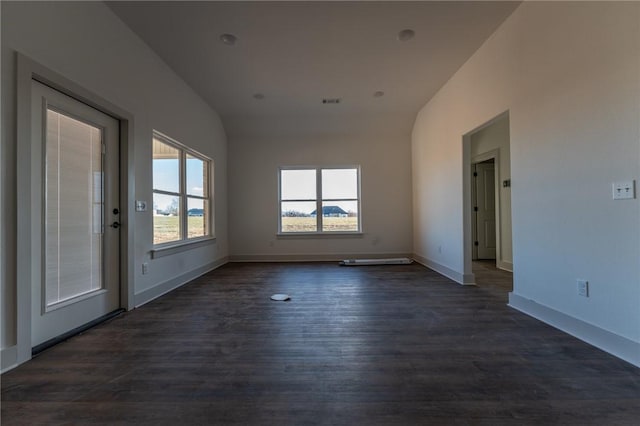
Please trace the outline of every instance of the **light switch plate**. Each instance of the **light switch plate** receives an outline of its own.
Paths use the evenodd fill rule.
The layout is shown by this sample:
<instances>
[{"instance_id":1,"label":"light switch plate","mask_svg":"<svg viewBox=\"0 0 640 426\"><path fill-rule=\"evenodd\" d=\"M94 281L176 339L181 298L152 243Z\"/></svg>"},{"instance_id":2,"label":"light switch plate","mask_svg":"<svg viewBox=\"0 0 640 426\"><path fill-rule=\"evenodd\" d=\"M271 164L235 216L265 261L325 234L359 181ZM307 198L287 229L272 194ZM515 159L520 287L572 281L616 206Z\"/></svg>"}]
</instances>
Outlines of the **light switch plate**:
<instances>
[{"instance_id":1,"label":"light switch plate","mask_svg":"<svg viewBox=\"0 0 640 426\"><path fill-rule=\"evenodd\" d=\"M135 204L137 213L138 212L143 212L147 210L147 202L145 201L140 200L136 200L136 204Z\"/></svg>"},{"instance_id":2,"label":"light switch plate","mask_svg":"<svg viewBox=\"0 0 640 426\"><path fill-rule=\"evenodd\" d=\"M613 194L613 200L630 199L635 199L635 180L629 181L614 182L612 186Z\"/></svg>"},{"instance_id":3,"label":"light switch plate","mask_svg":"<svg viewBox=\"0 0 640 426\"><path fill-rule=\"evenodd\" d=\"M589 284L587 280L578 279L577 282L577 292L579 296L588 297L589 297Z\"/></svg>"}]
</instances>

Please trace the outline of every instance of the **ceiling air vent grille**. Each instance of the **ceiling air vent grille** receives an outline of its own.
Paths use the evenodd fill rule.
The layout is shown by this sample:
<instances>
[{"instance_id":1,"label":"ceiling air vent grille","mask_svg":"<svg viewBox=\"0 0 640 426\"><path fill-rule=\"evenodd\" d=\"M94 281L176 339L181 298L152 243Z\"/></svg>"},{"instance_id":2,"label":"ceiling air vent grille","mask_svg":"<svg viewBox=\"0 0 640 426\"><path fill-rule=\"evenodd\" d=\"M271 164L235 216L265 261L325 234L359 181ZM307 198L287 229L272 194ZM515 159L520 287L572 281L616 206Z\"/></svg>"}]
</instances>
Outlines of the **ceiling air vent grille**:
<instances>
[{"instance_id":1,"label":"ceiling air vent grille","mask_svg":"<svg viewBox=\"0 0 640 426\"><path fill-rule=\"evenodd\" d=\"M341 103L341 98L324 98L326 99L322 99L322 103L325 104L337 104Z\"/></svg>"}]
</instances>

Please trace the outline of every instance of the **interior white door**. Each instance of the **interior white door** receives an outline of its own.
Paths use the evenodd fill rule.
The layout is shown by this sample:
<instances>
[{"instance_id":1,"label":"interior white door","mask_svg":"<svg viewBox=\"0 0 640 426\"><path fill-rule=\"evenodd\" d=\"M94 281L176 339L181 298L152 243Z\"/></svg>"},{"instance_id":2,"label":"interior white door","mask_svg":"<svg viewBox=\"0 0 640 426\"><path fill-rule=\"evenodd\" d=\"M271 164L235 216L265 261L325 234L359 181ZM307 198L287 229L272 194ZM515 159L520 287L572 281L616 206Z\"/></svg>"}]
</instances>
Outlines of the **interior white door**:
<instances>
[{"instance_id":1,"label":"interior white door","mask_svg":"<svg viewBox=\"0 0 640 426\"><path fill-rule=\"evenodd\" d=\"M495 199L495 171L493 162L476 163L476 203L477 213L476 217L477 247L477 259L496 259L496 222Z\"/></svg>"},{"instance_id":2,"label":"interior white door","mask_svg":"<svg viewBox=\"0 0 640 426\"><path fill-rule=\"evenodd\" d=\"M38 188L32 201L35 220L39 216L42 230L34 242L41 250L41 257L33 260L37 279L32 280L32 347L39 345L118 309L120 305L119 262L119 121L89 106L34 80L32 84L32 157L37 163L35 181Z\"/></svg>"}]
</instances>

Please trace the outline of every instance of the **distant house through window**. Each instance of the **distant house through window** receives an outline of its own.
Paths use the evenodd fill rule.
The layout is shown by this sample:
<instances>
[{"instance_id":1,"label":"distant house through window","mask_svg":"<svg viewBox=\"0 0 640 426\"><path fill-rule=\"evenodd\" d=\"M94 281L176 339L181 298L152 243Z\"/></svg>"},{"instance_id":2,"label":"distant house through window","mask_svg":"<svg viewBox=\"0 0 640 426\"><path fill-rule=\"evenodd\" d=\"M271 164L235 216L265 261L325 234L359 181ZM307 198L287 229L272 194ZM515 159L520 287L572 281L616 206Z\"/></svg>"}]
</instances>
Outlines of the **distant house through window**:
<instances>
[{"instance_id":1,"label":"distant house through window","mask_svg":"<svg viewBox=\"0 0 640 426\"><path fill-rule=\"evenodd\" d=\"M154 133L153 144L153 241L154 245L173 243L212 236L211 216L210 181L212 163L210 159L187 148L175 141L158 133Z\"/></svg>"},{"instance_id":2,"label":"distant house through window","mask_svg":"<svg viewBox=\"0 0 640 426\"><path fill-rule=\"evenodd\" d=\"M361 231L360 206L360 174L359 167L351 166L347 167L299 167L282 167L279 172L279 205L280 211L279 232L283 234L292 233L352 233Z\"/></svg>"}]
</instances>

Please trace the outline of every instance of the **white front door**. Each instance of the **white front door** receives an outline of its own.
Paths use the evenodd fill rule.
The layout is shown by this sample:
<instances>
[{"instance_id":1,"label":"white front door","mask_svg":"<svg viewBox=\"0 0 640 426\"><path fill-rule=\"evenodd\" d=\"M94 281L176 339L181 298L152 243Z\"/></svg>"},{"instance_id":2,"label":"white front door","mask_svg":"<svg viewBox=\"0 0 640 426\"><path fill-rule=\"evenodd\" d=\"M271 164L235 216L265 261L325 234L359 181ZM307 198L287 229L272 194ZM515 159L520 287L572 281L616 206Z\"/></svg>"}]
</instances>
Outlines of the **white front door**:
<instances>
[{"instance_id":1,"label":"white front door","mask_svg":"<svg viewBox=\"0 0 640 426\"><path fill-rule=\"evenodd\" d=\"M41 231L35 238L36 246L41 248L39 259L32 259L37 279L32 280L32 348L114 311L120 307L119 235L120 231L119 192L119 121L91 107L34 80L32 84L32 160L37 162L36 172L33 178L39 188L32 200L35 216L40 215Z\"/></svg>"},{"instance_id":2,"label":"white front door","mask_svg":"<svg viewBox=\"0 0 640 426\"><path fill-rule=\"evenodd\" d=\"M476 205L477 259L496 259L496 221L495 198L495 178L494 161L489 162L476 163L475 185L476 191Z\"/></svg>"}]
</instances>

